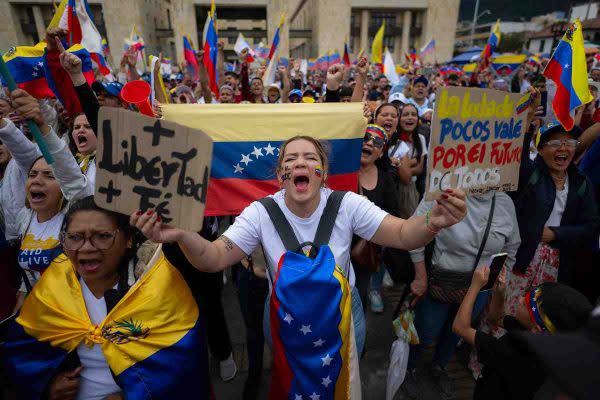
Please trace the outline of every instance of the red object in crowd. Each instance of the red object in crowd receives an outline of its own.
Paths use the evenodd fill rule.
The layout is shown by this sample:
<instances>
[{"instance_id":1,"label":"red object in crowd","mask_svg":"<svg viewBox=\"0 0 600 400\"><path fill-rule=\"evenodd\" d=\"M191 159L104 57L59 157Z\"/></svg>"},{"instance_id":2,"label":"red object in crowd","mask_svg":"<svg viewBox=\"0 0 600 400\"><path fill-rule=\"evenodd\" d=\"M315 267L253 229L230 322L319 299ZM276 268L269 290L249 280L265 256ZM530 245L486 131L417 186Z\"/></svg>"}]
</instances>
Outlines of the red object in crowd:
<instances>
[{"instance_id":1,"label":"red object in crowd","mask_svg":"<svg viewBox=\"0 0 600 400\"><path fill-rule=\"evenodd\" d=\"M136 106L142 114L152 117L155 117L150 101L151 87L147 82L140 80L135 80L129 82L123 86L121 93L121 97L125 102L136 105Z\"/></svg>"}]
</instances>

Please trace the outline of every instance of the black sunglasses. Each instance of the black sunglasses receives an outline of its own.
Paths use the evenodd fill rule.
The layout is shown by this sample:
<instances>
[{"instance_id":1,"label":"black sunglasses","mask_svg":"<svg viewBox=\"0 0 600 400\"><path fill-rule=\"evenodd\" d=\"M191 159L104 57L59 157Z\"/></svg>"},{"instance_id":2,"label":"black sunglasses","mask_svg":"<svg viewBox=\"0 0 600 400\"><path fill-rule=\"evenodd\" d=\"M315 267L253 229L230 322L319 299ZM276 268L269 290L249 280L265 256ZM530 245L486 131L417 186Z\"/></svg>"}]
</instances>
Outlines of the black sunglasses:
<instances>
[{"instance_id":1,"label":"black sunglasses","mask_svg":"<svg viewBox=\"0 0 600 400\"><path fill-rule=\"evenodd\" d=\"M367 132L366 132L364 136L363 141L364 143L368 143L369 141L373 140L373 145L378 148L383 148L385 144L385 140L382 138L378 136L372 135L371 133Z\"/></svg>"}]
</instances>

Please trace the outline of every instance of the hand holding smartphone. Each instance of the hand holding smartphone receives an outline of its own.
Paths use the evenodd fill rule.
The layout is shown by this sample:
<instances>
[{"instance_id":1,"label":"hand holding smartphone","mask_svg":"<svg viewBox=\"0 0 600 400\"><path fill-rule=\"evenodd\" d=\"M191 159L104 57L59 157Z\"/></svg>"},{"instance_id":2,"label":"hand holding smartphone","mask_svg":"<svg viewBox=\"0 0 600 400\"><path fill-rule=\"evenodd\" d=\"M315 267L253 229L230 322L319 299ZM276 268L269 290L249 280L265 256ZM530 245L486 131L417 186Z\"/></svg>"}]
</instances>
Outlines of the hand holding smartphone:
<instances>
[{"instance_id":1,"label":"hand holding smartphone","mask_svg":"<svg viewBox=\"0 0 600 400\"><path fill-rule=\"evenodd\" d=\"M488 282L481 290L482 291L492 289L502 269L507 258L507 253L498 253L493 255L490 259L489 264L490 272Z\"/></svg>"}]
</instances>

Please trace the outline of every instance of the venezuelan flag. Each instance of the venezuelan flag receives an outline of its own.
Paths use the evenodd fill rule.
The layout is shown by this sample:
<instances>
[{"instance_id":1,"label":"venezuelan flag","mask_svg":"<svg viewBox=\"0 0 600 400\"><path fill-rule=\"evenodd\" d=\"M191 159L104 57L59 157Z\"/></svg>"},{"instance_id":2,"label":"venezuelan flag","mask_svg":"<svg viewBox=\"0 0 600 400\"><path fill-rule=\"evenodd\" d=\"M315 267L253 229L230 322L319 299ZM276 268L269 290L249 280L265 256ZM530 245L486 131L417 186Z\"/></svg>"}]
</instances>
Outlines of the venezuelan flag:
<instances>
[{"instance_id":1,"label":"venezuelan flag","mask_svg":"<svg viewBox=\"0 0 600 400\"><path fill-rule=\"evenodd\" d=\"M44 98L54 98L55 96L50 88L46 79L46 72L44 66L44 55L46 44L42 42L34 46L22 46L14 47L4 54L3 58L8 68L18 87L25 90L34 97L39 99Z\"/></svg>"},{"instance_id":2,"label":"venezuelan flag","mask_svg":"<svg viewBox=\"0 0 600 400\"><path fill-rule=\"evenodd\" d=\"M353 338L350 331L351 315L351 296L348 281L340 267L336 265L334 257L328 246L322 246L315 259L289 251L282 256L273 286L270 304L270 317L274 359L270 390L270 399L314 398L322 400L350 399L350 355Z\"/></svg>"},{"instance_id":3,"label":"venezuelan flag","mask_svg":"<svg viewBox=\"0 0 600 400\"><path fill-rule=\"evenodd\" d=\"M323 104L279 104L270 106L250 104L214 105L162 105L164 119L204 131L213 139L213 153L205 215L237 215L252 202L280 190L276 176L276 168L279 148L284 141L296 135L307 135L324 141L328 145L329 157L328 185L335 190L356 190L362 143L366 122L362 114L362 106L358 103L327 103Z\"/></svg>"},{"instance_id":4,"label":"venezuelan flag","mask_svg":"<svg viewBox=\"0 0 600 400\"><path fill-rule=\"evenodd\" d=\"M7 338L0 349L7 373L18 391L17 399L39 399L62 361L79 346L99 346L124 395L128 400L149 399L177 399L181 398L208 399L211 391L208 376L207 354L197 305L186 283L178 271L158 252L154 257L155 261L150 268L130 289L97 327L92 324L86 309L79 281L73 266L65 256L61 256L48 268L25 301L18 318L10 323Z\"/></svg>"},{"instance_id":5,"label":"venezuelan flag","mask_svg":"<svg viewBox=\"0 0 600 400\"><path fill-rule=\"evenodd\" d=\"M578 107L592 101L593 97L589 90L587 79L587 67L581 23L578 18L567 30L558 45L542 74L556 83L556 93L552 102L552 106L557 119L567 130L572 129L574 124L574 110Z\"/></svg>"},{"instance_id":6,"label":"venezuelan flag","mask_svg":"<svg viewBox=\"0 0 600 400\"><path fill-rule=\"evenodd\" d=\"M527 60L527 56L522 54L520 55L504 55L498 56L492 59L491 67L495 71L496 75L503 76L507 75L512 76L522 64Z\"/></svg>"},{"instance_id":7,"label":"venezuelan flag","mask_svg":"<svg viewBox=\"0 0 600 400\"><path fill-rule=\"evenodd\" d=\"M197 79L199 72L199 66L195 51L188 36L184 34L183 39L183 47L184 57L186 62L188 66L192 71L192 75Z\"/></svg>"},{"instance_id":8,"label":"venezuelan flag","mask_svg":"<svg viewBox=\"0 0 600 400\"><path fill-rule=\"evenodd\" d=\"M371 62L375 64L381 64L383 61L383 43L385 28L385 22L383 22L381 26L377 32L374 38L372 43L371 58L372 58Z\"/></svg>"},{"instance_id":9,"label":"venezuelan flag","mask_svg":"<svg viewBox=\"0 0 600 400\"><path fill-rule=\"evenodd\" d=\"M283 25L285 21L285 17L286 16L282 15L278 26L274 35L271 47L268 55L268 59L270 60L272 59L275 52L279 45L280 37L280 30Z\"/></svg>"},{"instance_id":10,"label":"venezuelan flag","mask_svg":"<svg viewBox=\"0 0 600 400\"><path fill-rule=\"evenodd\" d=\"M90 53L90 57L96 64L99 71L105 76L111 74L110 68L109 68L105 58L99 53Z\"/></svg>"},{"instance_id":11,"label":"venezuelan flag","mask_svg":"<svg viewBox=\"0 0 600 400\"><path fill-rule=\"evenodd\" d=\"M330 65L332 65L339 64L341 61L339 52L336 49L336 51L331 53L330 58Z\"/></svg>"},{"instance_id":12,"label":"venezuelan flag","mask_svg":"<svg viewBox=\"0 0 600 400\"><path fill-rule=\"evenodd\" d=\"M343 62L346 66L350 66L351 62L350 63L349 51L347 43L344 43L344 47Z\"/></svg>"},{"instance_id":13,"label":"venezuelan flag","mask_svg":"<svg viewBox=\"0 0 600 400\"><path fill-rule=\"evenodd\" d=\"M309 58L308 61L308 69L311 70L316 70L317 66L317 59L313 58Z\"/></svg>"},{"instance_id":14,"label":"venezuelan flag","mask_svg":"<svg viewBox=\"0 0 600 400\"><path fill-rule=\"evenodd\" d=\"M491 33L487 43L482 52L480 57L486 65L500 42L501 37L500 24L500 20L498 19Z\"/></svg>"},{"instance_id":15,"label":"venezuelan flag","mask_svg":"<svg viewBox=\"0 0 600 400\"><path fill-rule=\"evenodd\" d=\"M219 92L217 82L217 58L218 50L217 43L218 39L217 34L212 17L208 16L206 32L206 39L204 45L204 51L203 62L208 72L209 82L209 86L212 92L218 97Z\"/></svg>"},{"instance_id":16,"label":"venezuelan flag","mask_svg":"<svg viewBox=\"0 0 600 400\"><path fill-rule=\"evenodd\" d=\"M516 114L518 115L524 112L530 105L532 101L533 100L530 92L528 92L517 102L516 107Z\"/></svg>"}]
</instances>

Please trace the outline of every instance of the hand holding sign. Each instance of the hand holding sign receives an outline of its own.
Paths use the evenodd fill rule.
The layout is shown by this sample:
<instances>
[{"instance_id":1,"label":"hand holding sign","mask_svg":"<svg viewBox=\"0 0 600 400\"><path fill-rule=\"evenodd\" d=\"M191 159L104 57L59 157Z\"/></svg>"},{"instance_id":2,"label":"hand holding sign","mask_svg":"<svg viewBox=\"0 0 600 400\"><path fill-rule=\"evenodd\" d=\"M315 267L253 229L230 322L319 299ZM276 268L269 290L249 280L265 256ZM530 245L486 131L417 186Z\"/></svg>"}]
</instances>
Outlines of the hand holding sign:
<instances>
[{"instance_id":1,"label":"hand holding sign","mask_svg":"<svg viewBox=\"0 0 600 400\"><path fill-rule=\"evenodd\" d=\"M181 229L172 227L163 223L160 217L153 209L146 212L139 210L131 214L130 219L130 225L137 228L139 230L151 241L157 243L171 243L179 241L185 231Z\"/></svg>"},{"instance_id":2,"label":"hand holding sign","mask_svg":"<svg viewBox=\"0 0 600 400\"><path fill-rule=\"evenodd\" d=\"M462 220L466 214L467 210L466 201L466 195L464 191L460 190L447 189L444 193L441 194L431 211L430 218L430 224L437 229L442 229L454 225Z\"/></svg>"}]
</instances>

